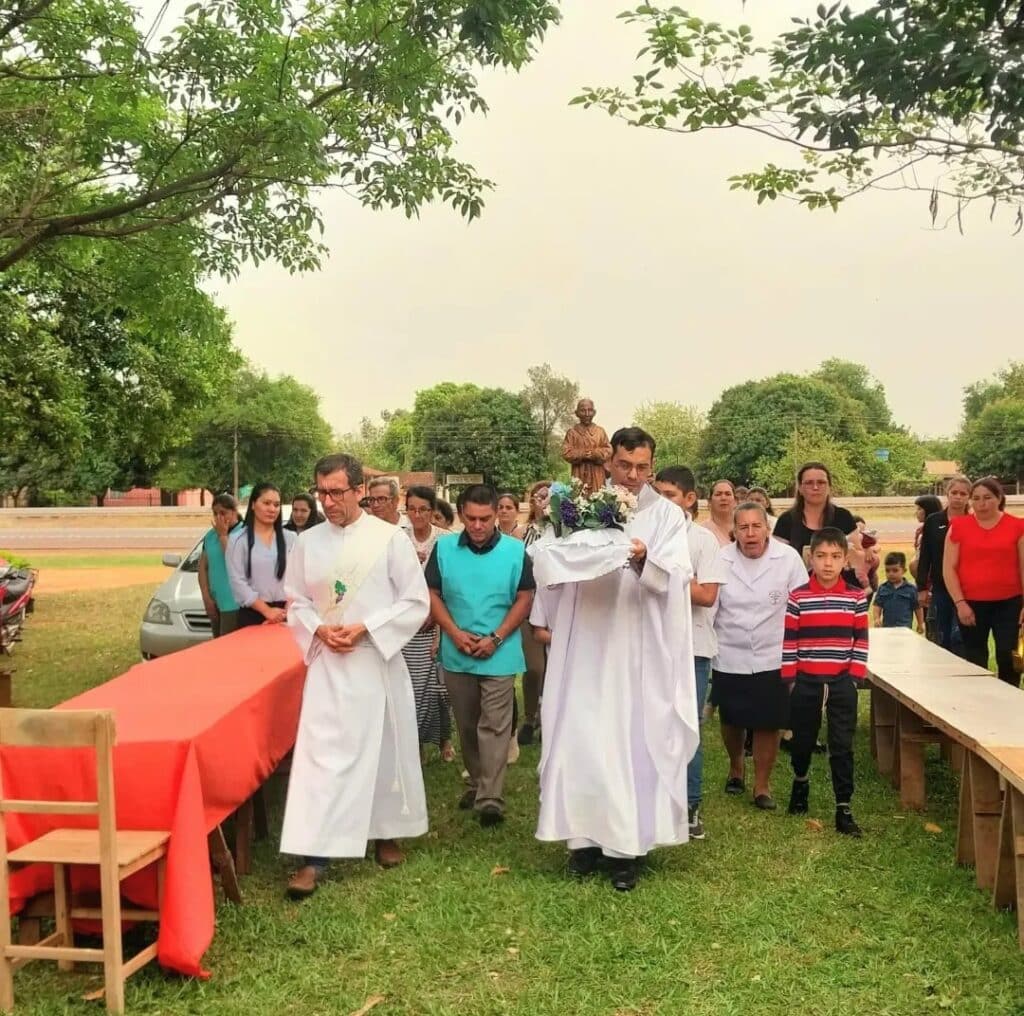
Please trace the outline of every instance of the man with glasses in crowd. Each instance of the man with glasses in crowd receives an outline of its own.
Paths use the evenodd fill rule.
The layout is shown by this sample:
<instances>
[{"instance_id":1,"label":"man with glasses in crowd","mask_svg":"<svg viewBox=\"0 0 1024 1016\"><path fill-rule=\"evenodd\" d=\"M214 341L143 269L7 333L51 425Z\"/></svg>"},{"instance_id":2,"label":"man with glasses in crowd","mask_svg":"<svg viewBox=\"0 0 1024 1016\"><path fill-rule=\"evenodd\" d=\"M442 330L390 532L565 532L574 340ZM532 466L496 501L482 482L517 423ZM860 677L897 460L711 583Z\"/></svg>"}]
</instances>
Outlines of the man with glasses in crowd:
<instances>
[{"instance_id":1,"label":"man with glasses in crowd","mask_svg":"<svg viewBox=\"0 0 1024 1016\"><path fill-rule=\"evenodd\" d=\"M380 477L370 481L367 486L366 504L372 514L383 521L407 529L409 524L407 518L401 515L399 508L399 496L400 490L398 481L394 478Z\"/></svg>"},{"instance_id":2,"label":"man with glasses in crowd","mask_svg":"<svg viewBox=\"0 0 1024 1016\"><path fill-rule=\"evenodd\" d=\"M405 859L395 840L427 832L426 802L420 765L416 714L411 680L401 651L428 618L430 599L420 562L410 540L399 528L364 512L359 503L364 492L362 465L352 456L335 453L316 464L316 491L328 522L304 533L289 558L285 584L289 602L288 621L308 668L285 810L281 851L303 857L305 862L288 883L288 896L300 900L314 893L330 857L364 857L368 840L376 840L375 858L382 867L393 867Z\"/></svg>"}]
</instances>

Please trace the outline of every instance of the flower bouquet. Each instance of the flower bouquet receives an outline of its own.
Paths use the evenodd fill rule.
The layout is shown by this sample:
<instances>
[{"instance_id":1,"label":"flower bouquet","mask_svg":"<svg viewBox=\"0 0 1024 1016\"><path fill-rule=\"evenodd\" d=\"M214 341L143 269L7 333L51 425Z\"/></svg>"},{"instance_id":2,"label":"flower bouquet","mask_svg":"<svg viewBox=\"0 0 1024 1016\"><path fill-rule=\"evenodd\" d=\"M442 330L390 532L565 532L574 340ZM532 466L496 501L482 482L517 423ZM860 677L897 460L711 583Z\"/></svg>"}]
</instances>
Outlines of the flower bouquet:
<instances>
[{"instance_id":1,"label":"flower bouquet","mask_svg":"<svg viewBox=\"0 0 1024 1016\"><path fill-rule=\"evenodd\" d=\"M620 529L628 523L637 510L637 498L623 487L615 486L602 488L589 494L581 481L574 478L569 485L557 482L549 488L549 502L546 514L553 527L556 536L561 537L583 530Z\"/></svg>"},{"instance_id":2,"label":"flower bouquet","mask_svg":"<svg viewBox=\"0 0 1024 1016\"><path fill-rule=\"evenodd\" d=\"M535 576L539 585L550 586L571 582L590 581L625 567L629 559L631 542L623 530L637 510L637 498L623 487L606 487L589 494L581 481L574 479L570 485L556 483L551 486L546 518L550 524L542 537L531 546Z\"/></svg>"}]
</instances>

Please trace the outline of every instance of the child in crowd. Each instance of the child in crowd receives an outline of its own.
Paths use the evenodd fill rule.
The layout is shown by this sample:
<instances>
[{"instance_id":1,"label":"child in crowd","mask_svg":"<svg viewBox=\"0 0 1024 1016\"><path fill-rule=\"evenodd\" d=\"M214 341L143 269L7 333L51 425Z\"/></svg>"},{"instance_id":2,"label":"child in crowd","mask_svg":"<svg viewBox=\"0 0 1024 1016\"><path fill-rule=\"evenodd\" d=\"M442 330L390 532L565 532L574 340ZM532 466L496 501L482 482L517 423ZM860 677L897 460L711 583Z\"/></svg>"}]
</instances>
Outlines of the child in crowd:
<instances>
[{"instance_id":1,"label":"child in crowd","mask_svg":"<svg viewBox=\"0 0 1024 1016\"><path fill-rule=\"evenodd\" d=\"M874 623L886 628L901 627L913 628L913 624L916 617L918 632L925 633L925 623L923 609L920 605L917 588L905 579L907 563L906 555L901 552L891 552L886 555L885 564L886 581L879 586L873 602Z\"/></svg>"},{"instance_id":2,"label":"child in crowd","mask_svg":"<svg viewBox=\"0 0 1024 1016\"><path fill-rule=\"evenodd\" d=\"M702 721L711 673L711 659L718 654L714 625L719 587L726 581L728 572L719 555L719 542L709 530L691 522L686 530L694 576L690 584L694 661L698 714ZM697 490L693 472L685 466L671 466L660 471L655 478L655 486L659 493L680 507L689 520L697 500ZM687 779L688 787L689 837L693 840L704 839L705 835L701 814L703 759L702 739L688 766Z\"/></svg>"},{"instance_id":3,"label":"child in crowd","mask_svg":"<svg viewBox=\"0 0 1024 1016\"><path fill-rule=\"evenodd\" d=\"M842 834L859 838L863 834L853 817L850 805L854 790L853 744L857 718L857 689L865 678L868 654L868 605L865 591L847 584L841 576L848 560L848 540L839 529L826 527L813 534L810 545L812 575L808 583L790 592L786 616L781 677L790 684L792 743L791 756L794 778L788 809L790 814L805 814L809 807L809 769L823 710L827 713L829 758L836 805L835 829Z\"/></svg>"}]
</instances>

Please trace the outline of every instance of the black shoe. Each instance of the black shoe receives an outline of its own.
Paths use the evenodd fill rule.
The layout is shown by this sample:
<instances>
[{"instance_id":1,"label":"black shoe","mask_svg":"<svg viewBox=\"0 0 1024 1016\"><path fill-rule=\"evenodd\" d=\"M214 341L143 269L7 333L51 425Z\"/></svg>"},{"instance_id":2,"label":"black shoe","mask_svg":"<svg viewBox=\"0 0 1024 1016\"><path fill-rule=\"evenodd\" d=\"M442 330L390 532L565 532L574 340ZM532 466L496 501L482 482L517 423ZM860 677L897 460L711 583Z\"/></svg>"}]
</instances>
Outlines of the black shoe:
<instances>
[{"instance_id":1,"label":"black shoe","mask_svg":"<svg viewBox=\"0 0 1024 1016\"><path fill-rule=\"evenodd\" d=\"M504 815L495 805L487 805L479 812L479 820L481 827L486 828L494 827L504 822Z\"/></svg>"},{"instance_id":2,"label":"black shoe","mask_svg":"<svg viewBox=\"0 0 1024 1016\"><path fill-rule=\"evenodd\" d=\"M792 815L805 814L808 812L809 802L809 780L793 780L788 807L788 813Z\"/></svg>"},{"instance_id":3,"label":"black shoe","mask_svg":"<svg viewBox=\"0 0 1024 1016\"><path fill-rule=\"evenodd\" d=\"M631 858L627 859L613 859L610 874L611 884L616 891L623 892L633 891L638 883L639 871L639 859Z\"/></svg>"},{"instance_id":4,"label":"black shoe","mask_svg":"<svg viewBox=\"0 0 1024 1016\"><path fill-rule=\"evenodd\" d=\"M570 851L567 867L568 875L576 877L586 877L593 874L601 863L603 855L600 847L589 847Z\"/></svg>"},{"instance_id":5,"label":"black shoe","mask_svg":"<svg viewBox=\"0 0 1024 1016\"><path fill-rule=\"evenodd\" d=\"M527 746L534 744L534 735L535 729L532 724L526 723L520 729L518 733L518 742L520 746Z\"/></svg>"},{"instance_id":6,"label":"black shoe","mask_svg":"<svg viewBox=\"0 0 1024 1016\"><path fill-rule=\"evenodd\" d=\"M758 809L768 811L776 810L776 803L770 795L766 794L762 794L754 796L754 804Z\"/></svg>"},{"instance_id":7,"label":"black shoe","mask_svg":"<svg viewBox=\"0 0 1024 1016\"><path fill-rule=\"evenodd\" d=\"M837 808L835 818L835 826L838 833L856 838L861 838L863 834L861 829L853 818L849 805L845 805Z\"/></svg>"},{"instance_id":8,"label":"black shoe","mask_svg":"<svg viewBox=\"0 0 1024 1016\"><path fill-rule=\"evenodd\" d=\"M700 811L699 805L695 804L688 807L689 840L703 840L705 837L705 832Z\"/></svg>"},{"instance_id":9,"label":"black shoe","mask_svg":"<svg viewBox=\"0 0 1024 1016\"><path fill-rule=\"evenodd\" d=\"M457 808L464 811L473 809L475 802L477 793L475 788L471 788L463 793L458 802Z\"/></svg>"},{"instance_id":10,"label":"black shoe","mask_svg":"<svg viewBox=\"0 0 1024 1016\"><path fill-rule=\"evenodd\" d=\"M745 782L743 778L733 777L729 777L725 784L725 794L738 795L745 793Z\"/></svg>"}]
</instances>

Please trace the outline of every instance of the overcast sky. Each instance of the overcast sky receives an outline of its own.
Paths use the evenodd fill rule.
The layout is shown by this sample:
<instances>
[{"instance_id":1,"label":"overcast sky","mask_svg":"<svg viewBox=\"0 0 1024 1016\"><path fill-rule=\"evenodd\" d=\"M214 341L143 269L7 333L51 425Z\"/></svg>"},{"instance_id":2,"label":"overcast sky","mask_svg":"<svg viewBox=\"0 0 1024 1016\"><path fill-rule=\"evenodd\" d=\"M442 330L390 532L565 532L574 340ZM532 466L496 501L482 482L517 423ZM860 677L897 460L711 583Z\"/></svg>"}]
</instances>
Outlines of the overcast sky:
<instances>
[{"instance_id":1,"label":"overcast sky","mask_svg":"<svg viewBox=\"0 0 1024 1016\"><path fill-rule=\"evenodd\" d=\"M291 373L320 393L324 415L341 432L385 408L410 407L416 390L446 379L519 389L529 365L545 362L579 382L608 430L631 421L635 406L646 400L677 400L707 409L724 387L781 371L805 372L830 355L861 361L885 384L898 421L932 437L957 429L962 385L997 370L1020 351L1018 307L1023 236L1013 239L1011 212L992 225L981 207L969 215L967 235L929 229L925 195L897 194L858 199L836 215L783 204L757 206L750 195L728 190L729 174L792 157L790 151L736 132L686 137L629 128L598 111L567 106L584 85L629 83L638 40L615 16L625 0L577 0L564 5L564 20L547 38L536 61L520 74L488 73L480 79L491 113L462 123L458 153L498 185L481 219L469 226L452 210L434 206L410 223L399 213L372 212L333 191L321 197L331 255L320 273L296 277L267 264L215 289L235 321L237 345L269 373ZM753 25L759 39L815 6L795 1L740 2L692 3L693 11Z\"/></svg>"}]
</instances>

